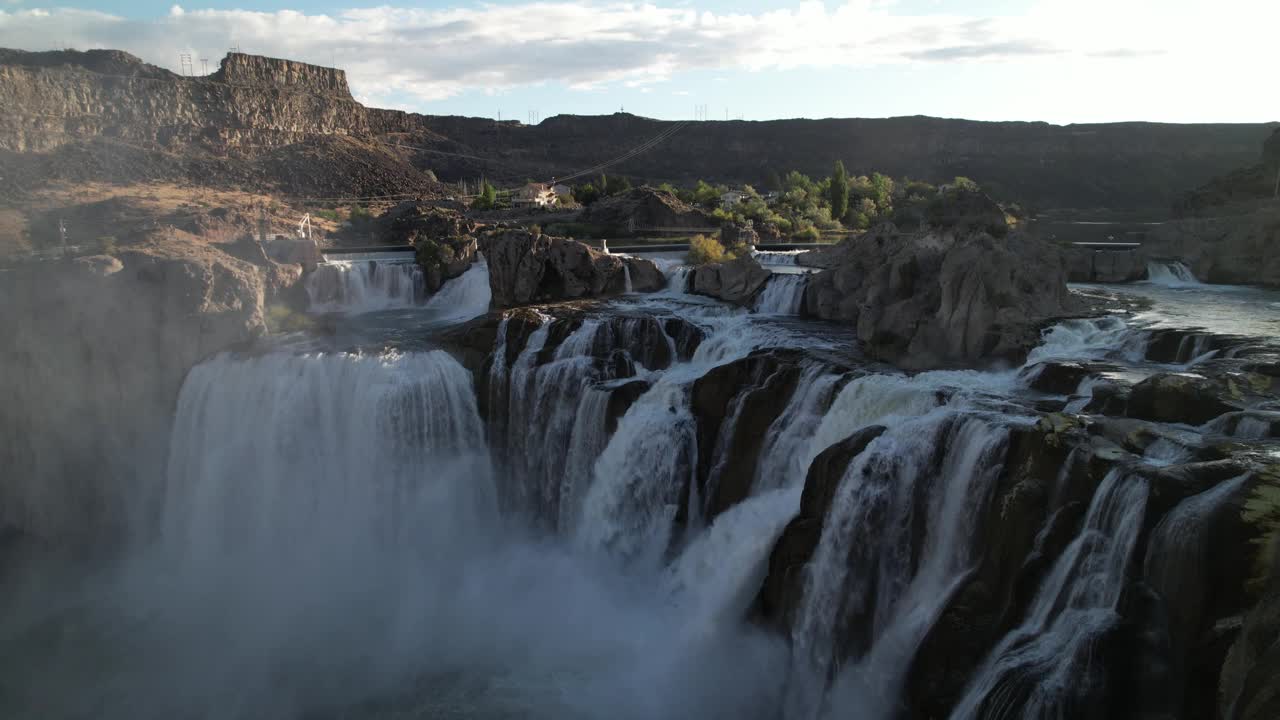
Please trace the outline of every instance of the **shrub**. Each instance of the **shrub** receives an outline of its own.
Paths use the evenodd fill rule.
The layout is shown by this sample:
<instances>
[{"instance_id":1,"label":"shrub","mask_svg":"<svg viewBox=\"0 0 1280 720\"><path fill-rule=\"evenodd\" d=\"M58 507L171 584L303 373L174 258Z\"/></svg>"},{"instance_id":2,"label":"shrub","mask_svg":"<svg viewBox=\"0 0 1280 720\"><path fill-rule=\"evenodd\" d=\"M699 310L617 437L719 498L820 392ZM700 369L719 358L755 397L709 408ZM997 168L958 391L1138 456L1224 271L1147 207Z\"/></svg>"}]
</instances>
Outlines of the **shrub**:
<instances>
[{"instance_id":1,"label":"shrub","mask_svg":"<svg viewBox=\"0 0 1280 720\"><path fill-rule=\"evenodd\" d=\"M348 217L349 221L353 223L366 221L372 218L370 211L361 205L352 205L349 212Z\"/></svg>"},{"instance_id":2,"label":"shrub","mask_svg":"<svg viewBox=\"0 0 1280 720\"><path fill-rule=\"evenodd\" d=\"M793 237L796 242L818 242L821 236L818 229L810 225L796 232Z\"/></svg>"},{"instance_id":3,"label":"shrub","mask_svg":"<svg viewBox=\"0 0 1280 720\"><path fill-rule=\"evenodd\" d=\"M330 209L321 209L313 212L313 216L330 221L337 222L340 216L336 210Z\"/></svg>"},{"instance_id":4,"label":"shrub","mask_svg":"<svg viewBox=\"0 0 1280 720\"><path fill-rule=\"evenodd\" d=\"M687 262L692 265L700 265L724 261L726 257L725 247L715 238L703 235L695 235L690 240L690 246L687 257Z\"/></svg>"}]
</instances>

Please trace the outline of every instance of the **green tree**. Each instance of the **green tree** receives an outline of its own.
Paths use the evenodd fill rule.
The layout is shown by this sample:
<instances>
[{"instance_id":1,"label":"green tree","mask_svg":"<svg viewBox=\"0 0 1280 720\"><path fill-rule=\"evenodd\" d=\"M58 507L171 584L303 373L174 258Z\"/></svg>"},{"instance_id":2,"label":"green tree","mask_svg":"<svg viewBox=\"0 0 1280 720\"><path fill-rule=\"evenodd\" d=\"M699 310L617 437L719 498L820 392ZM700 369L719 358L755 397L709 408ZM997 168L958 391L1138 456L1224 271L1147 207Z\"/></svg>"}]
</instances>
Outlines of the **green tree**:
<instances>
[{"instance_id":1,"label":"green tree","mask_svg":"<svg viewBox=\"0 0 1280 720\"><path fill-rule=\"evenodd\" d=\"M588 205L594 202L600 198L600 191L596 186L589 182L582 185L575 186L573 190L573 196L576 202L583 205Z\"/></svg>"},{"instance_id":2,"label":"green tree","mask_svg":"<svg viewBox=\"0 0 1280 720\"><path fill-rule=\"evenodd\" d=\"M879 215L888 215L892 210L895 184L892 178L877 172L872 174L870 180L872 191L872 197L876 204Z\"/></svg>"},{"instance_id":3,"label":"green tree","mask_svg":"<svg viewBox=\"0 0 1280 720\"><path fill-rule=\"evenodd\" d=\"M828 195L831 218L843 218L848 210L848 178L843 162L837 159L828 186Z\"/></svg>"},{"instance_id":4,"label":"green tree","mask_svg":"<svg viewBox=\"0 0 1280 720\"><path fill-rule=\"evenodd\" d=\"M479 196L472 202L472 208L481 210L494 209L498 205L496 188L491 184L486 181L484 181Z\"/></svg>"},{"instance_id":5,"label":"green tree","mask_svg":"<svg viewBox=\"0 0 1280 720\"><path fill-rule=\"evenodd\" d=\"M950 190L955 193L964 192L976 192L980 191L979 185L970 178L962 176L958 176L953 179Z\"/></svg>"},{"instance_id":6,"label":"green tree","mask_svg":"<svg viewBox=\"0 0 1280 720\"><path fill-rule=\"evenodd\" d=\"M694 202L698 205L708 208L716 206L719 202L720 192L714 187L704 181L699 180L696 185L693 193L694 197Z\"/></svg>"}]
</instances>

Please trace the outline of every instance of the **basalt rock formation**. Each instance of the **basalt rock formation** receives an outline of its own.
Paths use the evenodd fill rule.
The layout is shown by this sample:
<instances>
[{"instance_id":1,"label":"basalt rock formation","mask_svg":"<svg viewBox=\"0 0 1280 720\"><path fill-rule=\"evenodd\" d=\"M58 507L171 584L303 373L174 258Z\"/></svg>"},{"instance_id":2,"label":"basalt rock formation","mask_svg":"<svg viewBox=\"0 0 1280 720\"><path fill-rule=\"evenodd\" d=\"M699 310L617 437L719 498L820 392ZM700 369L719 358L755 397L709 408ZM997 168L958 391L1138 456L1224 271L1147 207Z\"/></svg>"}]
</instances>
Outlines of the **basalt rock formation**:
<instances>
[{"instance_id":1,"label":"basalt rock formation","mask_svg":"<svg viewBox=\"0 0 1280 720\"><path fill-rule=\"evenodd\" d=\"M116 254L32 265L7 271L1 284L0 349L0 461L1 529L38 540L96 542L119 540L134 498L161 475L169 429L178 392L189 369L210 355L256 337L272 322L267 303L284 302L302 272L300 266L275 264L251 239L219 246L183 234L156 234L151 240L139 242Z\"/></svg>"},{"instance_id":2,"label":"basalt rock formation","mask_svg":"<svg viewBox=\"0 0 1280 720\"><path fill-rule=\"evenodd\" d=\"M684 203L669 192L648 187L637 187L620 194L600 199L587 207L579 217L579 221L592 226L606 236L627 235L657 228L703 230L714 227L716 223L707 213Z\"/></svg>"},{"instance_id":3,"label":"basalt rock formation","mask_svg":"<svg viewBox=\"0 0 1280 720\"><path fill-rule=\"evenodd\" d=\"M637 146L672 128L672 124L621 113L604 117L555 116L534 126L476 118L426 116L364 107L351 97L343 71L284 60L232 53L210 77L183 77L116 51L32 53L8 50L0 53L0 151L11 171L5 173L5 188L20 190L51 179L153 180L162 177L212 185L254 186L300 194L440 194L426 168L447 180L477 177L492 159L520 177L561 177ZM706 122L683 126L655 151L639 154L610 171L643 179L765 184L771 171L793 168L817 177L828 172L834 156L856 173L883 172L941 183L964 174L1010 199L1045 207L1166 207L1173 199L1170 188L1192 187L1253 160L1256 145L1274 129L1267 125L1170 125L1146 123L1058 126L1041 123L990 123L920 117L903 118Z\"/></svg>"},{"instance_id":4,"label":"basalt rock formation","mask_svg":"<svg viewBox=\"0 0 1280 720\"><path fill-rule=\"evenodd\" d=\"M690 288L692 292L713 297L741 306L749 306L757 295L769 280L771 273L762 267L756 259L750 255L745 254L732 260L700 266L693 270L690 280Z\"/></svg>"},{"instance_id":5,"label":"basalt rock formation","mask_svg":"<svg viewBox=\"0 0 1280 720\"><path fill-rule=\"evenodd\" d=\"M488 262L493 305L500 308L551 301L590 298L623 293L627 288L627 277L631 278L632 290L646 292L665 288L665 278L651 261L603 253L577 241L517 229L498 229L483 233L479 238L479 248Z\"/></svg>"},{"instance_id":6,"label":"basalt rock formation","mask_svg":"<svg viewBox=\"0 0 1280 720\"><path fill-rule=\"evenodd\" d=\"M806 291L806 310L814 316L853 325L866 350L875 357L913 369L962 364L968 365L1000 359L1017 361L1036 343L1045 321L1072 313L1074 302L1067 291L1065 267L1058 250L1034 238L1020 235L997 239L985 233L961 234L947 228L904 235L891 225L883 225L859 237L849 239L824 255L830 268L813 276Z\"/></svg>"}]
</instances>

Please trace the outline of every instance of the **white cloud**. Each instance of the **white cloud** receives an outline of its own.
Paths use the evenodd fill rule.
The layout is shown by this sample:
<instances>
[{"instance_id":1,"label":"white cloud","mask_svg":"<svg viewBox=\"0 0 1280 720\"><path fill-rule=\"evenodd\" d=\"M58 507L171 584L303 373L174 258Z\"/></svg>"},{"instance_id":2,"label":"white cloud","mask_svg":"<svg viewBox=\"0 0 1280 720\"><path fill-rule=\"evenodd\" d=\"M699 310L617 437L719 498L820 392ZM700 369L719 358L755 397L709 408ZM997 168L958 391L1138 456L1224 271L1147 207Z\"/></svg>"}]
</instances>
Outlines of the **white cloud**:
<instances>
[{"instance_id":1,"label":"white cloud","mask_svg":"<svg viewBox=\"0 0 1280 720\"><path fill-rule=\"evenodd\" d=\"M498 91L545 82L586 90L615 85L641 88L690 70L726 71L808 67L863 67L896 64L1022 62L1130 63L1156 59L1166 67L1222 62L1247 67L1240 59L1252 46L1261 60L1272 41L1262 30L1280 26L1280 4L1261 0L1225 0L1207 8L1182 0L1045 0L1021 16L986 18L953 14L897 15L881 0L852 0L833 8L808 0L789 8L758 13L714 13L689 7L618 3L596 4L586 0L537 0L510 5L487 5L431 10L383 6L314 15L293 11L263 12L171 8L167 15L147 20L127 19L89 10L0 10L0 46L45 49L54 41L80 48L109 47L127 50L157 64L176 68L179 53L218 59L228 48L346 68L354 90L369 100L408 98L415 102L438 100L472 89Z\"/></svg>"}]
</instances>

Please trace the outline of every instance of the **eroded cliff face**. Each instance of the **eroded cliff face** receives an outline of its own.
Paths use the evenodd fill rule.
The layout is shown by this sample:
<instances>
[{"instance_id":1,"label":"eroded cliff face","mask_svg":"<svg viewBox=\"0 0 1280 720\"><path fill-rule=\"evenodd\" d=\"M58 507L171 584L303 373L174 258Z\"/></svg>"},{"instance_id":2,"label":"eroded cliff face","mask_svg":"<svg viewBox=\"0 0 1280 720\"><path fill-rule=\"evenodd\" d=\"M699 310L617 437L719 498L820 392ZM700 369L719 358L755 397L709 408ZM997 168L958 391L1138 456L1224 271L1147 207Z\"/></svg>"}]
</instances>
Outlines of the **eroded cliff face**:
<instances>
[{"instance_id":1,"label":"eroded cliff face","mask_svg":"<svg viewBox=\"0 0 1280 720\"><path fill-rule=\"evenodd\" d=\"M18 152L42 152L79 139L97 136L174 146L186 143L233 146L293 143L314 135L368 135L370 131L364 108L351 97L343 70L241 54L228 54L218 71L206 78L169 75L125 55L137 65L130 69L125 59L107 66L88 56L78 64L44 66L20 56L0 57L0 98L7 122L0 126L0 148Z\"/></svg>"},{"instance_id":2,"label":"eroded cliff face","mask_svg":"<svg viewBox=\"0 0 1280 720\"><path fill-rule=\"evenodd\" d=\"M145 527L149 519L135 517L141 492L162 477L176 396L188 370L206 357L259 335L266 327L265 304L299 279L301 268L273 263L250 241L220 247L185 239L175 242L158 239L131 247L117 256L95 256L29 266L0 272L0 368L0 467L0 531L49 543L119 541L126 527Z\"/></svg>"},{"instance_id":3,"label":"eroded cliff face","mask_svg":"<svg viewBox=\"0 0 1280 720\"><path fill-rule=\"evenodd\" d=\"M487 157L517 176L551 177L586 168L672 128L673 124L625 114L598 117L556 116L534 126L481 118L441 117L365 108L351 97L343 71L284 60L239 54L227 55L219 71L207 77L181 77L116 51L38 53L0 52L0 149L19 153L46 152L91 140L120 140L180 150L194 145L223 152L266 148L336 137L359 140L420 168L430 167L444 179L473 178L484 171ZM814 176L824 176L838 158L854 173L877 171L938 182L969 175L1000 196L1043 207L1165 208L1183 190L1253 161L1257 146L1274 128L1268 125L1170 125L1147 123L1057 126L1040 123L990 123L920 117L903 118L706 122L685 125L654 151L641 154L610 170L641 179L766 184L771 174L796 169ZM376 140L452 153L413 153Z\"/></svg>"},{"instance_id":4,"label":"eroded cliff face","mask_svg":"<svg viewBox=\"0 0 1280 720\"><path fill-rule=\"evenodd\" d=\"M229 53L218 71L206 77L181 77L116 51L39 53L3 52L0 61L0 156L8 167L0 186L14 194L54 181L105 181L119 183L176 180L198 185L311 195L439 194L433 175L409 161L401 150L376 141L379 133L412 130L416 123L406 113L368 110L351 97L344 71L291 61Z\"/></svg>"}]
</instances>

